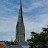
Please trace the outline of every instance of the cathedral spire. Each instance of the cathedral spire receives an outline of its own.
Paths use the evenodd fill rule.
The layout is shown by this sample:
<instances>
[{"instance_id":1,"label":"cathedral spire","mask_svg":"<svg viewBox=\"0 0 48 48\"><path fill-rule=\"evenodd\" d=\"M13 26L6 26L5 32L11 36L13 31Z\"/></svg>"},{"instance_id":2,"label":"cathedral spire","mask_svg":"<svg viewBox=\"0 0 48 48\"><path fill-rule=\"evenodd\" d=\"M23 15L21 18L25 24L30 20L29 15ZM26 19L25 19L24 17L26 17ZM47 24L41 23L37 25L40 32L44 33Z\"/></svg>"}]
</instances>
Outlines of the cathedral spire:
<instances>
[{"instance_id":1,"label":"cathedral spire","mask_svg":"<svg viewBox=\"0 0 48 48\"><path fill-rule=\"evenodd\" d=\"M20 1L20 8L22 8L22 4L21 0Z\"/></svg>"},{"instance_id":2,"label":"cathedral spire","mask_svg":"<svg viewBox=\"0 0 48 48\"><path fill-rule=\"evenodd\" d=\"M23 18L22 11L22 4L21 0L20 0L20 4L19 13L18 18L18 22L21 22L19 23L23 22Z\"/></svg>"},{"instance_id":3,"label":"cathedral spire","mask_svg":"<svg viewBox=\"0 0 48 48\"><path fill-rule=\"evenodd\" d=\"M19 11L18 19L16 27L16 41L20 43L26 42L25 41L25 29L24 25L23 20L22 8L22 4L21 0L20 0L20 4Z\"/></svg>"}]
</instances>

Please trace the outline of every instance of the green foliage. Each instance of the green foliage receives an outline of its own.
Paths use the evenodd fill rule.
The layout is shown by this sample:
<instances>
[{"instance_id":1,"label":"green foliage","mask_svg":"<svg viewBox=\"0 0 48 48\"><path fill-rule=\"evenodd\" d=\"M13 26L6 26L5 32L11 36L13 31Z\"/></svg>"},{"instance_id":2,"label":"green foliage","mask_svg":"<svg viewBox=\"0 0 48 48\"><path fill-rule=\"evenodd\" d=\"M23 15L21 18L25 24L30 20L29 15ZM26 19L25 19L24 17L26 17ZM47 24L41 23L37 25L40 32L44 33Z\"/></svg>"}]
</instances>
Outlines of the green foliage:
<instances>
[{"instance_id":1,"label":"green foliage","mask_svg":"<svg viewBox=\"0 0 48 48\"><path fill-rule=\"evenodd\" d=\"M31 32L31 39L28 39L27 41L30 46L30 48L48 48L48 28L43 28L43 30L40 34L35 32Z\"/></svg>"},{"instance_id":2,"label":"green foliage","mask_svg":"<svg viewBox=\"0 0 48 48\"><path fill-rule=\"evenodd\" d=\"M16 42L12 41L11 41L7 43L9 43L9 45L17 45Z\"/></svg>"}]
</instances>

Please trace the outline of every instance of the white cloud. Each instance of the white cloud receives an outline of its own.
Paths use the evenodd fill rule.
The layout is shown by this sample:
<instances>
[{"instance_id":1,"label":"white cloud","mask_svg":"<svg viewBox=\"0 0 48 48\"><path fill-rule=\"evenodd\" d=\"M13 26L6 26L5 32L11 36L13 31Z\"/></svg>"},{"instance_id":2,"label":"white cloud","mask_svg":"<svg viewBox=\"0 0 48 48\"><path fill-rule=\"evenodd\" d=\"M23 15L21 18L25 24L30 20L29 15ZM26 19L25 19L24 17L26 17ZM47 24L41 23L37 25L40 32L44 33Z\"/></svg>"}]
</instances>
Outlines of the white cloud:
<instances>
[{"instance_id":1,"label":"white cloud","mask_svg":"<svg viewBox=\"0 0 48 48\"><path fill-rule=\"evenodd\" d=\"M0 14L6 14L11 13L16 13L18 11L16 10L20 8L19 7L18 5L14 5L13 3L8 2L4 0L4 2L3 0L0 4ZM16 12L15 12L15 11L16 11Z\"/></svg>"},{"instance_id":2,"label":"white cloud","mask_svg":"<svg viewBox=\"0 0 48 48\"><path fill-rule=\"evenodd\" d=\"M12 36L14 40L15 38L15 34L16 28L17 16L16 17L14 16L11 17L0 17L0 35L1 33L0 38L2 35L2 39L0 40L4 39L2 40L10 40Z\"/></svg>"},{"instance_id":3,"label":"white cloud","mask_svg":"<svg viewBox=\"0 0 48 48\"><path fill-rule=\"evenodd\" d=\"M27 7L29 8L23 8L23 11L26 12L30 12L34 9L37 8L41 8L41 7L45 8L43 7L48 8L48 0L40 0L32 3L32 1L29 2L31 2L30 6Z\"/></svg>"},{"instance_id":4,"label":"white cloud","mask_svg":"<svg viewBox=\"0 0 48 48\"><path fill-rule=\"evenodd\" d=\"M5 32L10 31L10 32L14 30L15 28L14 27L16 23L17 19L18 18L13 16L9 18L5 17L0 17L1 21L0 19L0 32Z\"/></svg>"},{"instance_id":5,"label":"white cloud","mask_svg":"<svg viewBox=\"0 0 48 48\"><path fill-rule=\"evenodd\" d=\"M36 17L34 16L35 19L32 18L32 16L30 17L29 16L24 17L25 30L26 29L26 39L30 38L30 32L35 31L35 32L40 32L42 30L42 27L46 27L46 25L48 25L48 13L44 14L37 15ZM5 40L10 40L11 36L15 39L16 23L17 23L17 16L11 16L11 17L2 17L0 16L0 34L1 34L2 31L2 35L0 35L0 38L2 36L2 39L5 39ZM24 12L29 12L32 11L34 9L39 7L47 7L48 8L48 1L45 1L45 0L44 1L37 1L37 2L31 3L31 5L29 6L29 8L23 8L23 10ZM4 10L2 11L2 14L4 10L10 11L9 12L13 12L14 10L11 9L11 10L7 8L4 5L3 6L1 6L1 9L4 7ZM11 5L10 3L7 2L7 4L10 4ZM12 7L15 8L15 6ZM4 34L4 33L6 33ZM6 34L6 35L5 34ZM4 37L3 37L4 36Z\"/></svg>"},{"instance_id":6,"label":"white cloud","mask_svg":"<svg viewBox=\"0 0 48 48\"><path fill-rule=\"evenodd\" d=\"M46 25L48 25L48 14L41 14L41 15L36 16L36 19L34 19L32 20L32 17L31 18L28 18L28 17L24 17L25 30L26 29L26 41L27 39L30 38L30 32L35 31L35 32L40 32L42 30L42 27L46 27ZM9 38L11 38L11 36L15 39L16 23L17 22L17 16L8 17L8 18L7 17L0 17L0 33L2 32L2 33L6 33L7 34L7 36L4 34L6 37L3 38L7 38L8 35L9 38L8 38L9 41ZM9 37L10 34L10 37Z\"/></svg>"},{"instance_id":7,"label":"white cloud","mask_svg":"<svg viewBox=\"0 0 48 48\"><path fill-rule=\"evenodd\" d=\"M32 20L32 17L30 18L27 17L27 19L25 18L27 20L23 21L25 22L26 32L26 39L31 37L29 36L31 35L30 32L34 31L40 33L42 30L42 28L47 26L48 24L48 14L39 14L41 15L37 15L36 17L37 18Z\"/></svg>"}]
</instances>

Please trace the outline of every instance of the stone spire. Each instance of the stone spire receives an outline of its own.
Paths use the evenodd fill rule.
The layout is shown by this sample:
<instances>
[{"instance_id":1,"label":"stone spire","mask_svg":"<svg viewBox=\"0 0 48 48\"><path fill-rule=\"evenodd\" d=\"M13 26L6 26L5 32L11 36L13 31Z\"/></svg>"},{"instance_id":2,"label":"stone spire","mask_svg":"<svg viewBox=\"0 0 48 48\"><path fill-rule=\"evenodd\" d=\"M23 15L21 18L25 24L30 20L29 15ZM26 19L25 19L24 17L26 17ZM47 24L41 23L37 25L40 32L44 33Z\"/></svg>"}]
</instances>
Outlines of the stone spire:
<instances>
[{"instance_id":1,"label":"stone spire","mask_svg":"<svg viewBox=\"0 0 48 48\"><path fill-rule=\"evenodd\" d=\"M16 41L21 44L24 42L25 42L25 29L23 21L23 17L22 10L22 5L21 0L20 1L20 7L19 12L18 19L16 27Z\"/></svg>"},{"instance_id":2,"label":"stone spire","mask_svg":"<svg viewBox=\"0 0 48 48\"><path fill-rule=\"evenodd\" d=\"M20 6L18 18L18 22L23 22L23 18L22 11L22 5L21 0L20 1Z\"/></svg>"},{"instance_id":3,"label":"stone spire","mask_svg":"<svg viewBox=\"0 0 48 48\"><path fill-rule=\"evenodd\" d=\"M20 1L20 8L22 8L22 5L21 0Z\"/></svg>"}]
</instances>

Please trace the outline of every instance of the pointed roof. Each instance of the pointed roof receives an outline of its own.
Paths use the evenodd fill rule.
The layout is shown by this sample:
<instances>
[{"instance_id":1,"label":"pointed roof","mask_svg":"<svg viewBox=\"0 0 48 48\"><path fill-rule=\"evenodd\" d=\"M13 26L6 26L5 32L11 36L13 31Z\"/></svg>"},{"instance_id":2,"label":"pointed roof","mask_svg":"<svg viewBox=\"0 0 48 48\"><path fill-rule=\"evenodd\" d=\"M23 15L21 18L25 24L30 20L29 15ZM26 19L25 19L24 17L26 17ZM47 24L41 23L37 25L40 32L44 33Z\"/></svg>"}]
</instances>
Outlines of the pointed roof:
<instances>
[{"instance_id":1,"label":"pointed roof","mask_svg":"<svg viewBox=\"0 0 48 48\"><path fill-rule=\"evenodd\" d=\"M23 22L23 18L22 11L22 4L21 0L20 0L20 4L19 13L18 18L18 22Z\"/></svg>"},{"instance_id":2,"label":"pointed roof","mask_svg":"<svg viewBox=\"0 0 48 48\"><path fill-rule=\"evenodd\" d=\"M22 1L20 0L20 7L19 12L23 13L22 12Z\"/></svg>"},{"instance_id":3,"label":"pointed roof","mask_svg":"<svg viewBox=\"0 0 48 48\"><path fill-rule=\"evenodd\" d=\"M21 0L20 1L20 8L22 8L22 4Z\"/></svg>"}]
</instances>

